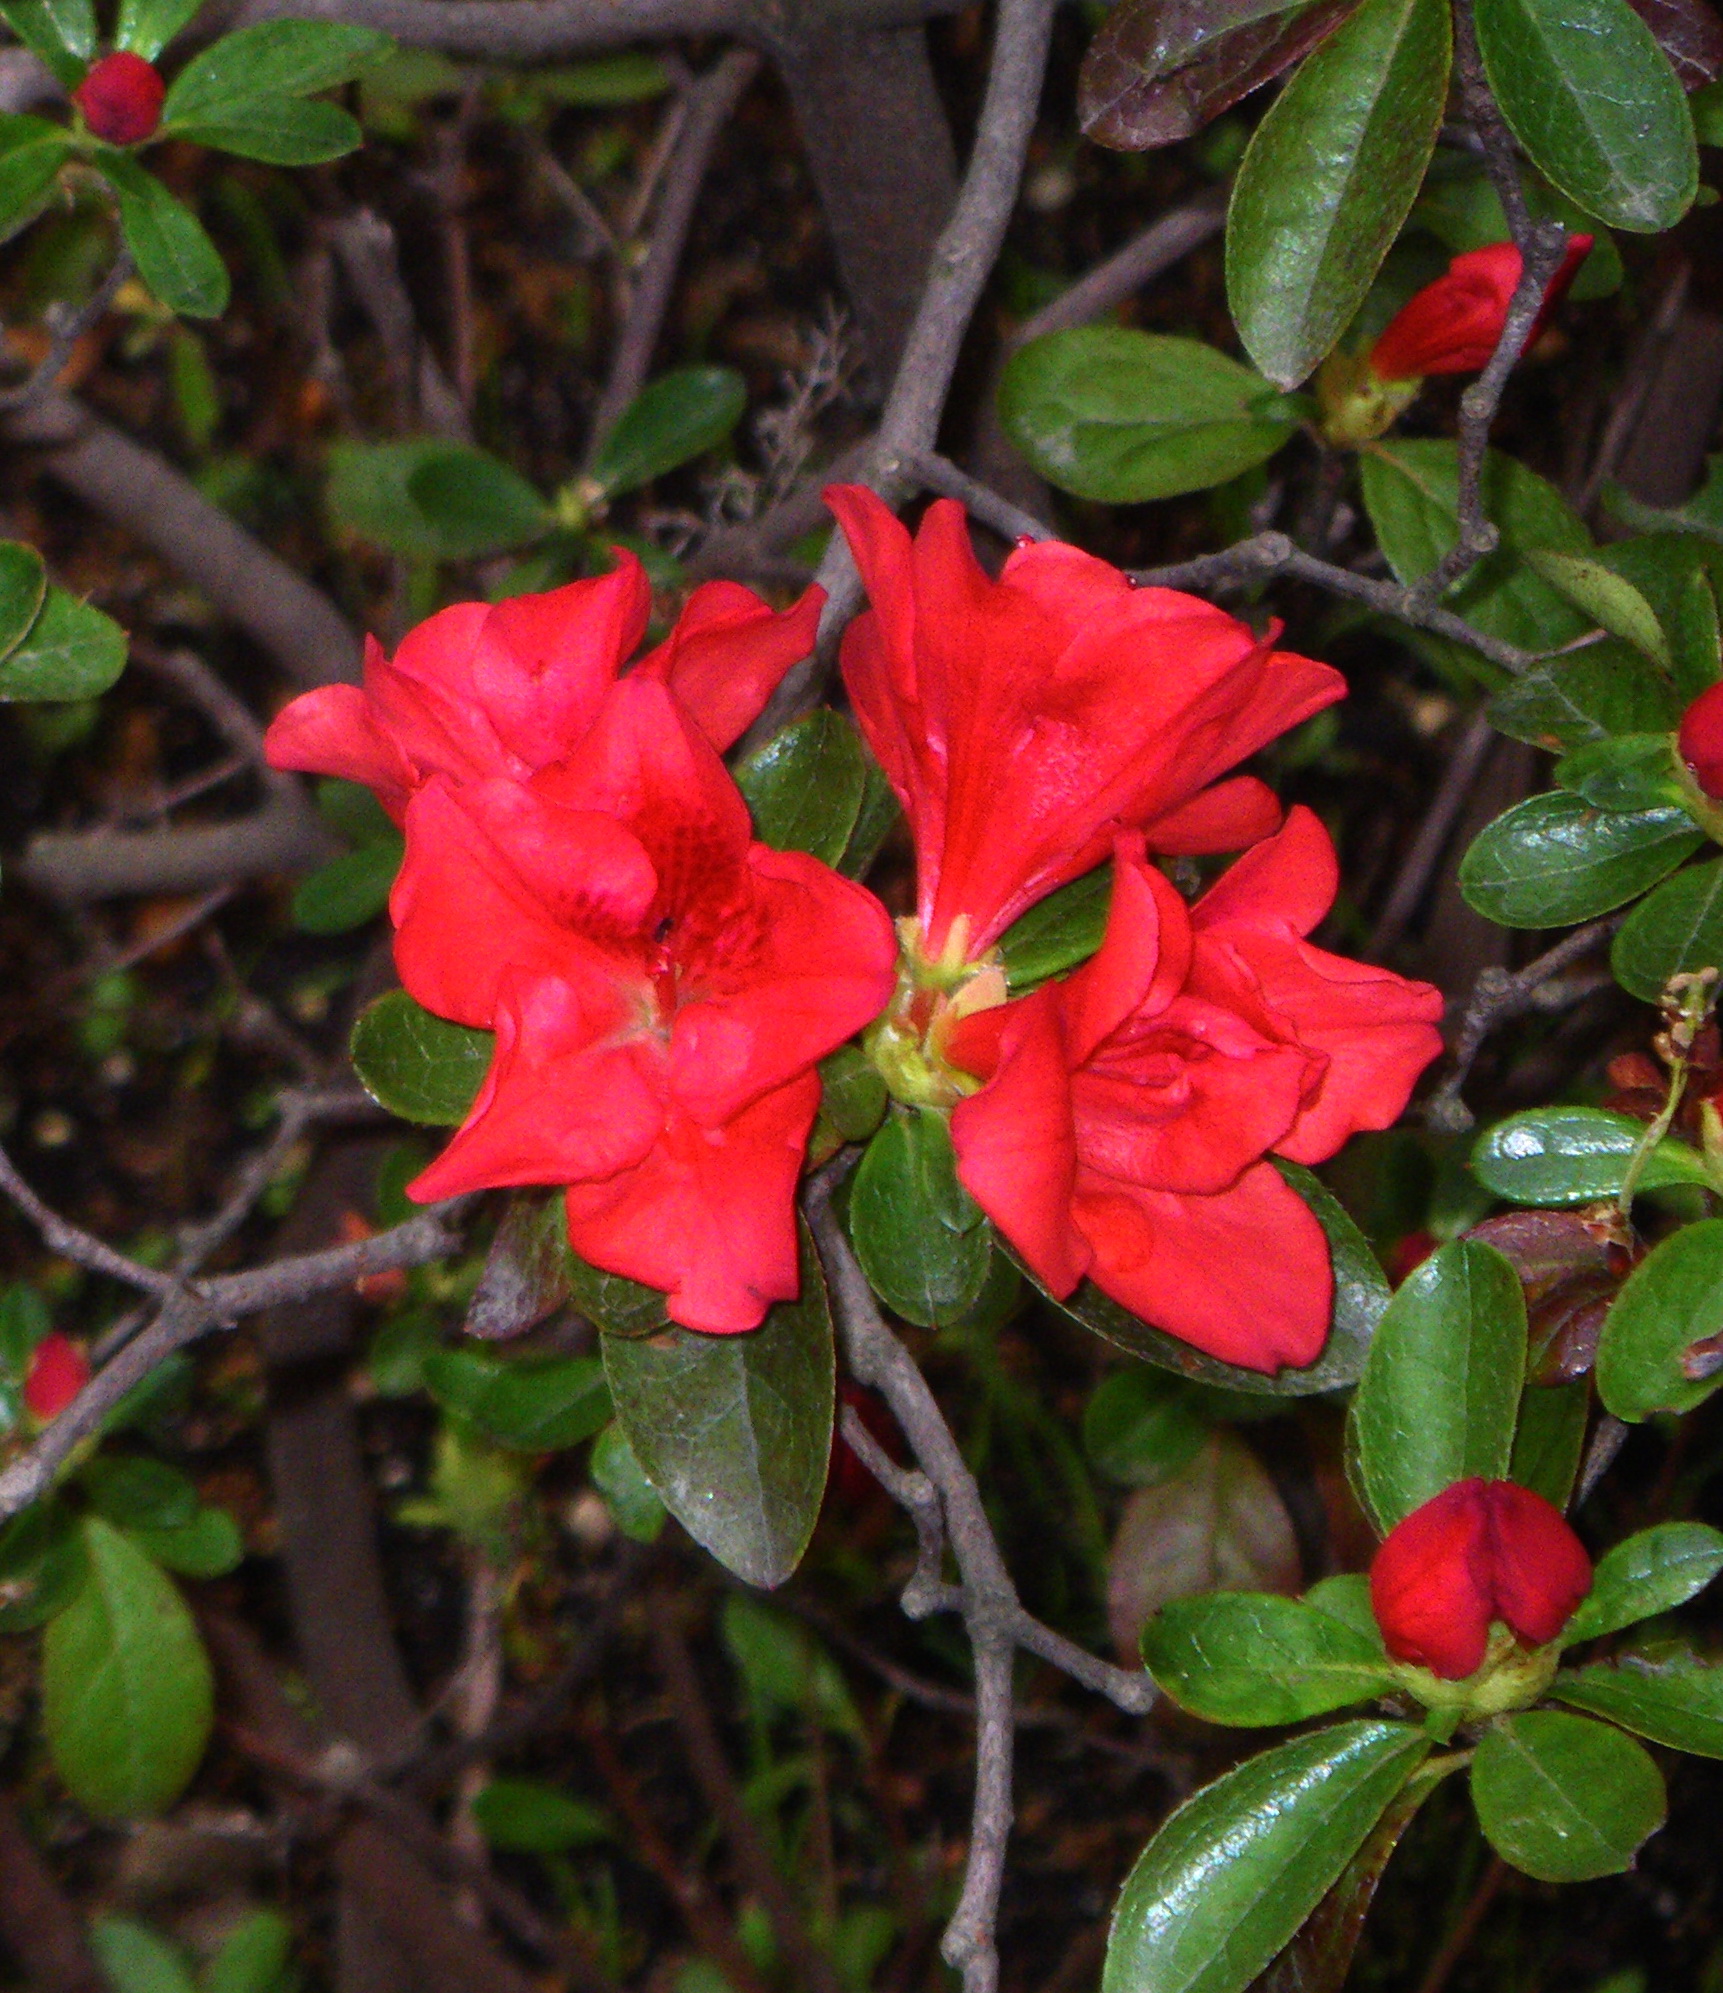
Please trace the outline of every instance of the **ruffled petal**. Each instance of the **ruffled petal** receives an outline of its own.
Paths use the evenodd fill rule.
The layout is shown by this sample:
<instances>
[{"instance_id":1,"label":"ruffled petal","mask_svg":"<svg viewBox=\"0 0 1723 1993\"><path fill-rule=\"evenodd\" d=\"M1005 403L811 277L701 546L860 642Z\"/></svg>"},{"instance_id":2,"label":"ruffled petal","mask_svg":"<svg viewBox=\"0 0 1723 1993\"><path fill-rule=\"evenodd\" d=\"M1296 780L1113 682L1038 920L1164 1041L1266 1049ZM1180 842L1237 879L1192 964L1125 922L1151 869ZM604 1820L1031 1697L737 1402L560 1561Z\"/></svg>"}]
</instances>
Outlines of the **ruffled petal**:
<instances>
[{"instance_id":1,"label":"ruffled petal","mask_svg":"<svg viewBox=\"0 0 1723 1993\"><path fill-rule=\"evenodd\" d=\"M379 722L372 704L364 692L352 685L335 685L302 694L281 711L268 728L263 746L269 766L355 781L372 790L385 810L399 824L416 781L415 770L392 736Z\"/></svg>"},{"instance_id":2,"label":"ruffled petal","mask_svg":"<svg viewBox=\"0 0 1723 1993\"><path fill-rule=\"evenodd\" d=\"M636 674L668 685L712 745L721 752L732 745L759 715L788 669L812 652L826 593L811 585L791 608L778 614L749 589L728 581L714 581L694 590L669 637L636 667Z\"/></svg>"}]
</instances>

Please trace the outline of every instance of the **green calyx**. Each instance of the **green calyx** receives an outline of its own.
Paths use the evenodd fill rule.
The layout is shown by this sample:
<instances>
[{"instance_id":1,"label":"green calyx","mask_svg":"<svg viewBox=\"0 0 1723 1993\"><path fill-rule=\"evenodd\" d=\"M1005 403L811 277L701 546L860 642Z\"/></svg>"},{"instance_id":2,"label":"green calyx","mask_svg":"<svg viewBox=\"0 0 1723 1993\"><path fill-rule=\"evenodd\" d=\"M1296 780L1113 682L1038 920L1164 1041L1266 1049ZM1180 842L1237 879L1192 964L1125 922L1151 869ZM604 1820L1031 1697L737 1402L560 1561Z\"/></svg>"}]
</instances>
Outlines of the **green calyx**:
<instances>
[{"instance_id":1,"label":"green calyx","mask_svg":"<svg viewBox=\"0 0 1723 1993\"><path fill-rule=\"evenodd\" d=\"M1493 1622L1483 1664L1471 1675L1459 1680L1448 1680L1408 1662L1395 1665L1394 1674L1404 1690L1452 1727L1465 1720L1486 1718L1533 1706L1544 1696L1558 1669L1560 1649L1557 1644L1527 1649L1503 1622Z\"/></svg>"},{"instance_id":2,"label":"green calyx","mask_svg":"<svg viewBox=\"0 0 1723 1993\"><path fill-rule=\"evenodd\" d=\"M946 947L937 958L923 951L921 930L913 919L898 922L901 947L896 987L890 1004L863 1037L863 1049L895 1100L910 1106L947 1109L980 1087L979 1079L951 1064L945 1055L946 1035L962 1017L1006 1002L1007 988L1002 959L996 948L973 962L963 959L967 923L960 919L954 926Z\"/></svg>"},{"instance_id":3,"label":"green calyx","mask_svg":"<svg viewBox=\"0 0 1723 1993\"><path fill-rule=\"evenodd\" d=\"M1336 352L1330 354L1317 375L1315 390L1319 410L1318 429L1323 441L1332 448L1356 449L1384 434L1411 403L1423 385L1421 378L1386 382L1372 370L1367 355Z\"/></svg>"}]
</instances>

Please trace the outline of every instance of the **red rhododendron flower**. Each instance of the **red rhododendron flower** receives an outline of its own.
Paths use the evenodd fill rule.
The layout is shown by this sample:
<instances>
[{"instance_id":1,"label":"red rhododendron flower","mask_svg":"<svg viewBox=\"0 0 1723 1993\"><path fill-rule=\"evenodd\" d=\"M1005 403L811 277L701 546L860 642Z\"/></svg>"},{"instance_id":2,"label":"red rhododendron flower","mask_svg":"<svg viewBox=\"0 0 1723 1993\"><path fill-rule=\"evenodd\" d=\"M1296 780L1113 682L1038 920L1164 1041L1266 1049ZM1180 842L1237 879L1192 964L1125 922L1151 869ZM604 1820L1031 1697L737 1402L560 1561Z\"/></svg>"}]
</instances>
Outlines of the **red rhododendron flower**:
<instances>
[{"instance_id":1,"label":"red rhododendron flower","mask_svg":"<svg viewBox=\"0 0 1723 1993\"><path fill-rule=\"evenodd\" d=\"M522 780L572 752L597 717L605 696L646 632L651 592L640 561L618 549L616 568L604 577L496 604L464 603L445 609L410 632L391 661L374 640L367 641L363 688L340 684L305 694L286 707L267 731L266 752L272 766L343 777L367 785L399 823L413 794L436 774L462 784L500 777ZM757 715L786 670L812 649L824 592L811 587L791 610L776 614L752 592L728 581L695 589L670 636L635 667L634 676L668 685L715 747L728 748Z\"/></svg>"},{"instance_id":2,"label":"red rhododendron flower","mask_svg":"<svg viewBox=\"0 0 1723 1993\"><path fill-rule=\"evenodd\" d=\"M71 96L92 135L114 146L133 146L151 137L157 129L165 96L165 82L153 65L131 51L119 50L95 61Z\"/></svg>"},{"instance_id":3,"label":"red rhododendron flower","mask_svg":"<svg viewBox=\"0 0 1723 1993\"><path fill-rule=\"evenodd\" d=\"M1499 342L1523 267L1522 254L1512 242L1502 242L1455 256L1444 275L1415 294L1392 319L1370 350L1370 368L1380 380L1391 381L1483 370ZM1588 233L1569 236L1564 259L1548 289L1526 343L1530 347L1565 294L1594 242Z\"/></svg>"},{"instance_id":4,"label":"red rhododendron flower","mask_svg":"<svg viewBox=\"0 0 1723 1993\"><path fill-rule=\"evenodd\" d=\"M1052 1292L1067 1295L1085 1275L1135 1314L1209 1354L1259 1371L1312 1362L1326 1339L1333 1285L1326 1237L1308 1207L1265 1159L1271 1152L1308 1165L1331 1157L1354 1131L1387 1127L1400 1113L1419 1074L1440 1049L1441 996L1434 988L1312 948L1304 939L1328 910L1339 883L1331 840L1311 811L1295 807L1281 832L1243 856L1193 908L1143 856L1141 837L1119 839L1113 900L1102 950L1073 976L1011 1004L959 1019L947 1037L948 1058L987 1083L953 1110L952 1129L961 1180Z\"/></svg>"},{"instance_id":5,"label":"red rhododendron flower","mask_svg":"<svg viewBox=\"0 0 1723 1993\"><path fill-rule=\"evenodd\" d=\"M613 688L575 754L526 785L499 779L459 785L438 774L420 789L407 810L407 856L393 894L397 964L409 993L439 1015L497 1030L496 1056L472 1112L445 1152L410 1188L421 1201L492 1185L565 1184L571 1244L594 1265L666 1290L673 1320L718 1333L756 1326L769 1304L799 1291L793 1196L821 1089L814 1063L877 1015L893 988L894 936L879 902L811 857L752 842L747 807L714 750L663 685L638 674Z\"/></svg>"},{"instance_id":6,"label":"red rhododendron flower","mask_svg":"<svg viewBox=\"0 0 1723 1993\"><path fill-rule=\"evenodd\" d=\"M1344 695L1344 679L1325 665L1281 651L1217 608L1174 590L1132 587L1120 571L1064 543L1024 544L991 582L974 559L962 507L944 499L931 505L914 540L874 493L841 485L825 494L848 538L872 601L843 637L842 668L859 723L908 814L917 853L921 946L928 959L972 960L1034 902L1104 859L1119 828L1141 828L1152 851L1186 853L1239 849L1273 829L1281 814L1272 793L1250 777L1207 786L1266 743Z\"/></svg>"},{"instance_id":7,"label":"red rhododendron flower","mask_svg":"<svg viewBox=\"0 0 1723 1993\"><path fill-rule=\"evenodd\" d=\"M1701 790L1714 800L1723 800L1723 682L1709 688L1689 705L1681 721L1678 734L1679 751Z\"/></svg>"},{"instance_id":8,"label":"red rhododendron flower","mask_svg":"<svg viewBox=\"0 0 1723 1993\"><path fill-rule=\"evenodd\" d=\"M1592 1586L1592 1567L1585 1549L1558 1510L1537 1493L1511 1482L1472 1478L1453 1485L1403 1519L1382 1543L1370 1572L1372 1605L1389 1652L1399 1660L1422 1666L1443 1679L1458 1680L1473 1675L1484 1662L1491 1623L1500 1620L1527 1645L1542 1646L1556 1639Z\"/></svg>"},{"instance_id":9,"label":"red rhododendron flower","mask_svg":"<svg viewBox=\"0 0 1723 1993\"><path fill-rule=\"evenodd\" d=\"M56 1330L43 1338L36 1346L30 1358L23 1390L25 1406L33 1418L44 1424L53 1420L72 1403L91 1377L89 1362L81 1346Z\"/></svg>"}]
</instances>

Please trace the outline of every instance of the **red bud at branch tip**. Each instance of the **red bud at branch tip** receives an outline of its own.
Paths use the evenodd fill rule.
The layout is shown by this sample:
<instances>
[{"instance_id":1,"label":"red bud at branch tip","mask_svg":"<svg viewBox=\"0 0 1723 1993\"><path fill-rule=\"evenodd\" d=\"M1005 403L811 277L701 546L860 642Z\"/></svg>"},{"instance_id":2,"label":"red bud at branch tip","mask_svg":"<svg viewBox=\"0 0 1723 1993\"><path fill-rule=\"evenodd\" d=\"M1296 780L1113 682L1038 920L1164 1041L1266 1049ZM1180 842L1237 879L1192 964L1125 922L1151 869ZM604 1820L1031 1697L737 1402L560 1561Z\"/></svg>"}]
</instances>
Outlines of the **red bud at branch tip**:
<instances>
[{"instance_id":1,"label":"red bud at branch tip","mask_svg":"<svg viewBox=\"0 0 1723 1993\"><path fill-rule=\"evenodd\" d=\"M115 146L134 146L152 136L158 127L165 94L164 80L153 65L131 52L120 49L96 61L72 96L92 135Z\"/></svg>"},{"instance_id":2,"label":"red bud at branch tip","mask_svg":"<svg viewBox=\"0 0 1723 1993\"><path fill-rule=\"evenodd\" d=\"M70 1405L90 1379L90 1368L82 1347L57 1330L46 1336L33 1351L24 1387L25 1406L34 1419L46 1425Z\"/></svg>"},{"instance_id":3,"label":"red bud at branch tip","mask_svg":"<svg viewBox=\"0 0 1723 1993\"><path fill-rule=\"evenodd\" d=\"M1678 736L1679 751L1701 790L1714 800L1723 800L1723 682L1711 687L1691 703L1681 721Z\"/></svg>"},{"instance_id":4,"label":"red bud at branch tip","mask_svg":"<svg viewBox=\"0 0 1723 1993\"><path fill-rule=\"evenodd\" d=\"M1370 1571L1372 1605L1389 1654L1446 1680L1463 1680L1484 1663L1492 1621L1501 1621L1528 1646L1544 1646L1555 1639L1591 1588L1592 1568L1586 1551L1559 1511L1541 1496L1514 1483L1473 1478L1453 1485L1406 1517L1384 1540Z\"/></svg>"}]
</instances>

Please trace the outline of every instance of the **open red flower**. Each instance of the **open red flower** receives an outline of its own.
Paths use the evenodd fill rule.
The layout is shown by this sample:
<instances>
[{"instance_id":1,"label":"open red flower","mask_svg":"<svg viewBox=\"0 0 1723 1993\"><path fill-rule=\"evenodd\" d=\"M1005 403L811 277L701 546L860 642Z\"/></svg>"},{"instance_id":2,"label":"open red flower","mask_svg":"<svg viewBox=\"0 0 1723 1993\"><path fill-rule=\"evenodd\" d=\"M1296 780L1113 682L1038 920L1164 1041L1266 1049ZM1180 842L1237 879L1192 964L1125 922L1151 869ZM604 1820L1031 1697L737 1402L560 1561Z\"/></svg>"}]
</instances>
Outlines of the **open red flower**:
<instances>
[{"instance_id":1,"label":"open red flower","mask_svg":"<svg viewBox=\"0 0 1723 1993\"><path fill-rule=\"evenodd\" d=\"M1543 1497L1512 1482L1473 1478L1454 1484L1401 1521L1382 1543L1370 1572L1371 1602L1388 1651L1397 1659L1426 1668L1442 1679L1460 1680L1474 1674L1485 1661L1491 1622L1500 1621L1529 1646L1543 1646L1556 1639L1592 1586L1592 1567L1585 1549L1560 1513Z\"/></svg>"},{"instance_id":2,"label":"open red flower","mask_svg":"<svg viewBox=\"0 0 1723 1993\"><path fill-rule=\"evenodd\" d=\"M151 137L158 128L165 95L165 81L151 63L131 51L117 50L95 61L71 96L93 136L115 146L136 145Z\"/></svg>"},{"instance_id":3,"label":"open red flower","mask_svg":"<svg viewBox=\"0 0 1723 1993\"><path fill-rule=\"evenodd\" d=\"M1444 275L1417 292L1399 311L1375 342L1368 357L1371 370L1381 381L1403 381L1434 375L1479 371L1486 366L1498 345L1523 267L1522 254L1512 242L1501 242L1455 256ZM1569 236L1565 254L1526 342L1529 349L1566 293L1594 242L1589 233Z\"/></svg>"},{"instance_id":4,"label":"open red flower","mask_svg":"<svg viewBox=\"0 0 1723 1993\"><path fill-rule=\"evenodd\" d=\"M1710 687L1690 703L1681 720L1678 733L1679 752L1703 793L1714 800L1723 800L1723 682Z\"/></svg>"},{"instance_id":5,"label":"open red flower","mask_svg":"<svg viewBox=\"0 0 1723 1993\"><path fill-rule=\"evenodd\" d=\"M1135 1314L1210 1355L1260 1371L1313 1362L1326 1338L1333 1289L1328 1244L1315 1218L1266 1157L1314 1163L1331 1156L1354 1131L1390 1126L1440 1044L1441 995L1434 988L1312 948L1304 938L1330 908L1338 883L1332 843L1312 812L1295 807L1281 832L1248 853L1191 909L1143 854L1141 837L1119 839L1110 919L1101 951L1069 979L955 1023L947 1039L948 1058L986 1083L952 1112L959 1177L1052 1293L1067 1295L1085 1275Z\"/></svg>"},{"instance_id":6,"label":"open red flower","mask_svg":"<svg viewBox=\"0 0 1723 1993\"><path fill-rule=\"evenodd\" d=\"M962 507L944 499L931 505L914 540L878 497L858 486L834 486L825 495L846 533L872 601L843 637L842 668L859 723L907 812L917 849L920 946L929 960L973 960L1034 902L1103 860L1120 828L1142 829L1151 851L1185 853L1240 849L1276 826L1280 808L1263 784L1247 777L1208 786L1260 747L1344 695L1344 680L1328 666L1282 651L1209 603L1167 589L1134 589L1120 571L1064 543L1023 544L991 582L974 559Z\"/></svg>"},{"instance_id":7,"label":"open red flower","mask_svg":"<svg viewBox=\"0 0 1723 1993\"><path fill-rule=\"evenodd\" d=\"M465 602L443 610L411 631L390 660L373 638L367 642L363 688L341 684L306 693L286 707L269 728L265 751L272 766L343 777L369 786L399 823L413 794L435 775L460 783L503 777L522 780L571 753L597 718L604 699L646 631L651 591L639 560L618 549L616 569L602 577L492 605ZM715 747L727 749L756 717L785 671L812 649L824 592L811 587L794 607L780 614L737 583L713 582L694 591L668 638L636 665L633 676L667 685Z\"/></svg>"},{"instance_id":8,"label":"open red flower","mask_svg":"<svg viewBox=\"0 0 1723 1993\"><path fill-rule=\"evenodd\" d=\"M25 1406L34 1419L43 1425L53 1420L71 1404L91 1378L89 1362L82 1347L59 1331L52 1331L39 1342L31 1354L23 1389Z\"/></svg>"},{"instance_id":9,"label":"open red flower","mask_svg":"<svg viewBox=\"0 0 1723 1993\"><path fill-rule=\"evenodd\" d=\"M472 1112L441 1157L410 1186L421 1201L493 1185L565 1184L570 1242L591 1264L668 1291L671 1319L712 1333L748 1329L799 1288L793 1195L821 1088L814 1064L875 1016L892 991L894 944L889 918L874 897L808 856L752 843L747 808L717 755L663 685L637 675L612 689L577 752L530 782L429 780L407 808L407 856L392 899L398 969L410 994L434 1013L497 1031L496 1055Z\"/></svg>"}]
</instances>

